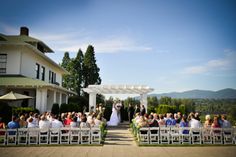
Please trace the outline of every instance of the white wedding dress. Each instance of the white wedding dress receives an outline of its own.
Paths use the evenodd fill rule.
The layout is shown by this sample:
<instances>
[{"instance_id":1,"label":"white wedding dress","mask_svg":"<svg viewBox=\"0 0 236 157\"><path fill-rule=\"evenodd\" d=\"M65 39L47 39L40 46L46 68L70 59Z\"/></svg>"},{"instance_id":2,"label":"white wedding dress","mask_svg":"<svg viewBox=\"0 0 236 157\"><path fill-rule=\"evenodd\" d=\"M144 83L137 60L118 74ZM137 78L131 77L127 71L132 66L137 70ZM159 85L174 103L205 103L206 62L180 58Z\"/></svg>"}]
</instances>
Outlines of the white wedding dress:
<instances>
[{"instance_id":1,"label":"white wedding dress","mask_svg":"<svg viewBox=\"0 0 236 157\"><path fill-rule=\"evenodd\" d=\"M110 126L118 126L118 125L120 122L120 112L118 111L117 110L113 104L112 113L110 119L111 120L107 122L107 125Z\"/></svg>"}]
</instances>

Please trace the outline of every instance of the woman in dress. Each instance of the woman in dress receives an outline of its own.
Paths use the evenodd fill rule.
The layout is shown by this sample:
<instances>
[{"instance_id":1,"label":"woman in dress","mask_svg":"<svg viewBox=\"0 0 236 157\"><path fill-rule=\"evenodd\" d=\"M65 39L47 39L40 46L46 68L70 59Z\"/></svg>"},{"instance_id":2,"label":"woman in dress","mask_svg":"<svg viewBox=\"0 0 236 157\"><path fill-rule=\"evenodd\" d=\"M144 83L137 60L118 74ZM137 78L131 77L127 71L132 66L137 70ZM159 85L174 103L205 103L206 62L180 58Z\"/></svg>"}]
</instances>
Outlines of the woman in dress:
<instances>
[{"instance_id":1,"label":"woman in dress","mask_svg":"<svg viewBox=\"0 0 236 157\"><path fill-rule=\"evenodd\" d=\"M107 124L109 126L117 126L119 124L120 120L119 106L116 106L118 105L114 103L112 109L112 113L110 119L109 123L108 121Z\"/></svg>"}]
</instances>

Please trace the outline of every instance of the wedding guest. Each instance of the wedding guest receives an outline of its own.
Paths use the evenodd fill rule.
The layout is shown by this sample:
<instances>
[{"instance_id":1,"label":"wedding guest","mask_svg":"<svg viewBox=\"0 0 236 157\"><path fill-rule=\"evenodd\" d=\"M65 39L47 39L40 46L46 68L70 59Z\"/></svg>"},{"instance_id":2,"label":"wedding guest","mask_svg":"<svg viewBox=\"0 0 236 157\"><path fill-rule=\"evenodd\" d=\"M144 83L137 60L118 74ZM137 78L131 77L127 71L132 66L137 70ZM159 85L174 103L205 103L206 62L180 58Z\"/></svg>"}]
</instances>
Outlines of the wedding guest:
<instances>
[{"instance_id":1,"label":"wedding guest","mask_svg":"<svg viewBox=\"0 0 236 157\"><path fill-rule=\"evenodd\" d=\"M210 115L206 115L205 118L204 127L206 128L211 127L212 124Z\"/></svg>"},{"instance_id":2,"label":"wedding guest","mask_svg":"<svg viewBox=\"0 0 236 157\"><path fill-rule=\"evenodd\" d=\"M138 104L135 106L135 109L134 114L137 115L135 114L140 113L140 108Z\"/></svg>"},{"instance_id":3,"label":"wedding guest","mask_svg":"<svg viewBox=\"0 0 236 157\"><path fill-rule=\"evenodd\" d=\"M63 123L62 122L58 120L58 116L56 115L52 115L51 128L59 128L63 127Z\"/></svg>"},{"instance_id":4,"label":"wedding guest","mask_svg":"<svg viewBox=\"0 0 236 157\"><path fill-rule=\"evenodd\" d=\"M190 121L189 122L189 126L192 128L200 128L201 126L201 125L200 121L196 120L194 114L195 113L190 113L189 117Z\"/></svg>"},{"instance_id":5,"label":"wedding guest","mask_svg":"<svg viewBox=\"0 0 236 157\"><path fill-rule=\"evenodd\" d=\"M5 124L2 120L2 117L0 117L0 129L6 129L6 125ZM4 135L5 133L5 131L0 131L0 135Z\"/></svg>"},{"instance_id":6,"label":"wedding guest","mask_svg":"<svg viewBox=\"0 0 236 157\"><path fill-rule=\"evenodd\" d=\"M140 112L143 117L146 113L146 110L144 105L141 105L141 109Z\"/></svg>"},{"instance_id":7,"label":"wedding guest","mask_svg":"<svg viewBox=\"0 0 236 157\"><path fill-rule=\"evenodd\" d=\"M78 125L77 121L77 117L75 116L74 115L73 120L70 124L70 127L73 128L77 128L78 127L77 123Z\"/></svg>"},{"instance_id":8,"label":"wedding guest","mask_svg":"<svg viewBox=\"0 0 236 157\"><path fill-rule=\"evenodd\" d=\"M180 127L185 128L183 127L188 127L189 125L188 126L187 116L185 115L183 115L180 123ZM187 134L190 132L187 130L183 130L182 134L183 132L183 134Z\"/></svg>"},{"instance_id":9,"label":"wedding guest","mask_svg":"<svg viewBox=\"0 0 236 157\"><path fill-rule=\"evenodd\" d=\"M102 118L100 114L99 114L94 121L94 126L98 126L96 127L100 126L100 125L102 122Z\"/></svg>"},{"instance_id":10,"label":"wedding guest","mask_svg":"<svg viewBox=\"0 0 236 157\"><path fill-rule=\"evenodd\" d=\"M140 116L140 121L139 119L138 125L140 128L143 127L147 127L148 126L148 122L145 120L144 116Z\"/></svg>"},{"instance_id":11,"label":"wedding guest","mask_svg":"<svg viewBox=\"0 0 236 157\"><path fill-rule=\"evenodd\" d=\"M165 126L166 124L165 120L164 119L164 115L162 114L159 115L160 118L158 122L159 124L159 126Z\"/></svg>"},{"instance_id":12,"label":"wedding guest","mask_svg":"<svg viewBox=\"0 0 236 157\"><path fill-rule=\"evenodd\" d=\"M72 121L72 117L71 113L68 113L67 117L64 121L64 125L67 126L71 125L70 124L73 120Z\"/></svg>"},{"instance_id":13,"label":"wedding guest","mask_svg":"<svg viewBox=\"0 0 236 157\"><path fill-rule=\"evenodd\" d=\"M155 120L153 115L149 115L149 127L159 127L158 121L156 119Z\"/></svg>"},{"instance_id":14,"label":"wedding guest","mask_svg":"<svg viewBox=\"0 0 236 157\"><path fill-rule=\"evenodd\" d=\"M221 117L223 122L222 124L222 128L231 128L232 127L231 124L227 119L226 115L222 115Z\"/></svg>"},{"instance_id":15,"label":"wedding guest","mask_svg":"<svg viewBox=\"0 0 236 157\"><path fill-rule=\"evenodd\" d=\"M132 105L130 103L128 106L128 118L130 123L131 123L134 115L134 109Z\"/></svg>"},{"instance_id":16,"label":"wedding guest","mask_svg":"<svg viewBox=\"0 0 236 157\"><path fill-rule=\"evenodd\" d=\"M38 113L35 113L33 116L33 122L31 123L34 123L35 127L37 127L38 129L39 125L39 117Z\"/></svg>"},{"instance_id":17,"label":"wedding guest","mask_svg":"<svg viewBox=\"0 0 236 157\"><path fill-rule=\"evenodd\" d=\"M25 121L25 117L26 116L22 115L21 114L19 122L20 128L26 128L27 126L27 122Z\"/></svg>"},{"instance_id":18,"label":"wedding guest","mask_svg":"<svg viewBox=\"0 0 236 157\"><path fill-rule=\"evenodd\" d=\"M81 118L80 128L81 126L81 128L85 128L90 127L89 123L87 123L87 119L85 115L84 114Z\"/></svg>"},{"instance_id":19,"label":"wedding guest","mask_svg":"<svg viewBox=\"0 0 236 157\"><path fill-rule=\"evenodd\" d=\"M33 120L33 117L29 117L27 124L27 128L37 128L38 126L37 127Z\"/></svg>"},{"instance_id":20,"label":"wedding guest","mask_svg":"<svg viewBox=\"0 0 236 157\"><path fill-rule=\"evenodd\" d=\"M12 116L12 121L9 122L8 125L7 125L9 129L15 129L20 128L20 126L18 122L18 120L16 116Z\"/></svg>"},{"instance_id":21,"label":"wedding guest","mask_svg":"<svg viewBox=\"0 0 236 157\"><path fill-rule=\"evenodd\" d=\"M51 123L50 122L45 115L42 115L40 118L39 124L39 128L42 129L47 129L51 127Z\"/></svg>"}]
</instances>

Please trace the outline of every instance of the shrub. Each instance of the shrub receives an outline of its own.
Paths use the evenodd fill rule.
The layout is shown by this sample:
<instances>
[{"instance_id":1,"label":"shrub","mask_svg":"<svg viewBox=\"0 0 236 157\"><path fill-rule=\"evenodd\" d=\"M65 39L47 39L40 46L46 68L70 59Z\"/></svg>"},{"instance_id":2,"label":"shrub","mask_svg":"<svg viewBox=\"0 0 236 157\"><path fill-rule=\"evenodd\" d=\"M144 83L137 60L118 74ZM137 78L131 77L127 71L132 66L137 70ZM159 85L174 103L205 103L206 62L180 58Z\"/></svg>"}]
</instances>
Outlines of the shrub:
<instances>
[{"instance_id":1,"label":"shrub","mask_svg":"<svg viewBox=\"0 0 236 157\"><path fill-rule=\"evenodd\" d=\"M59 105L58 103L54 103L52 107L51 111L54 115L58 115L60 110Z\"/></svg>"},{"instance_id":2,"label":"shrub","mask_svg":"<svg viewBox=\"0 0 236 157\"><path fill-rule=\"evenodd\" d=\"M6 123L10 121L11 121L12 111L12 107L10 107L7 103L3 102L0 102L0 117L2 117L3 121Z\"/></svg>"}]
</instances>

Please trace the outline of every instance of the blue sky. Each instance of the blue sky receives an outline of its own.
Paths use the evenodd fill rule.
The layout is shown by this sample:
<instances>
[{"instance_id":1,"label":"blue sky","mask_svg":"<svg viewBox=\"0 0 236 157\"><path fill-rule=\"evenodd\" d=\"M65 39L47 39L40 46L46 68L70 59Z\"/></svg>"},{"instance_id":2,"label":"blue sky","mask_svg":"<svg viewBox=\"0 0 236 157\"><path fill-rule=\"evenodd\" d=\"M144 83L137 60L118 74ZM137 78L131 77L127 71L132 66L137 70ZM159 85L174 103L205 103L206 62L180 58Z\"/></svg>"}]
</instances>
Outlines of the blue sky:
<instances>
[{"instance_id":1,"label":"blue sky","mask_svg":"<svg viewBox=\"0 0 236 157\"><path fill-rule=\"evenodd\" d=\"M97 63L101 70L100 75L102 79L102 84L142 84L147 85L155 89L154 93L158 93L190 90L194 89L215 90L226 88L236 88L236 0L166 0L164 1L156 0L70 0L66 1L62 0L43 0L35 2L28 0L9 0L1 3L0 8L0 32L4 34L19 34L19 26L27 26L30 30L30 35L42 40L54 50L56 54L50 54L49 57L60 63L65 51L69 51L73 58L80 47L84 52L88 44L92 44L95 48Z\"/></svg>"}]
</instances>

